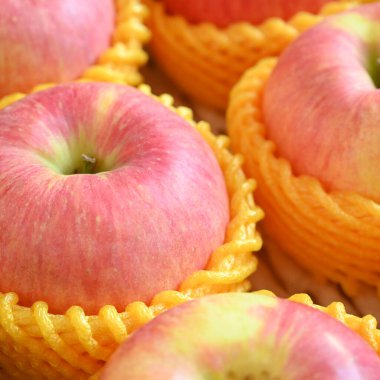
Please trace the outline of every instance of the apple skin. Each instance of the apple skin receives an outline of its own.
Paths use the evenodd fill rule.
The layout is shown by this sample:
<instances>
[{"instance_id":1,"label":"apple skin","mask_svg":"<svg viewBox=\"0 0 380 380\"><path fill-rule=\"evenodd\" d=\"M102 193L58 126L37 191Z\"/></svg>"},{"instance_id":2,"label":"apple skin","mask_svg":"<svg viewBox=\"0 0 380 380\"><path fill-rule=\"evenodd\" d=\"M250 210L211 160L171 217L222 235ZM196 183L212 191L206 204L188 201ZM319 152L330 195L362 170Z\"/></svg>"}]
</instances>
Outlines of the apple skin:
<instances>
[{"instance_id":1,"label":"apple skin","mask_svg":"<svg viewBox=\"0 0 380 380\"><path fill-rule=\"evenodd\" d=\"M93 314L104 304L112 304L121 312L131 301L149 302L159 291L176 289L185 278L197 270L204 269L212 252L223 243L229 218L229 202L223 174L211 149L200 135L189 123L154 99L131 87L102 83L75 83L62 85L30 95L0 111L0 258L1 264L0 292L15 291L19 296L21 305L28 306L38 300L46 301L52 313L61 313L74 304L83 307L86 313ZM97 159L95 174L82 174L82 153Z\"/></svg>"},{"instance_id":2,"label":"apple skin","mask_svg":"<svg viewBox=\"0 0 380 380\"><path fill-rule=\"evenodd\" d=\"M295 175L309 175L319 179L327 191L343 191L356 192L375 201L380 203L380 172L378 166L380 159L380 91L376 85L376 79L370 76L369 72L379 70L376 58L380 56L380 3L374 3L357 8L353 11L332 17L306 32L289 47L280 58L268 81L265 89L262 110L268 138L276 144L276 154L288 160Z\"/></svg>"},{"instance_id":3,"label":"apple skin","mask_svg":"<svg viewBox=\"0 0 380 380\"><path fill-rule=\"evenodd\" d=\"M13 0L2 0L0 11L0 97L15 92L28 92L36 85L49 82L63 82L75 79L109 46L110 40L114 27L115 12L113 0Z\"/></svg>"},{"instance_id":4,"label":"apple skin","mask_svg":"<svg viewBox=\"0 0 380 380\"><path fill-rule=\"evenodd\" d=\"M310 307L287 300L251 293L227 293L204 297L181 304L160 315L136 332L120 346L110 358L101 375L99 380L142 380L155 379L159 380L184 379L277 379L300 380L310 379L349 380L373 380L378 379L380 368L380 359L372 348L357 334L330 316Z\"/></svg>"},{"instance_id":5,"label":"apple skin","mask_svg":"<svg viewBox=\"0 0 380 380\"><path fill-rule=\"evenodd\" d=\"M181 15L189 21L193 23L210 22L220 27L225 27L235 22L244 21L254 24L259 24L271 17L278 17L286 20L295 14L300 11L307 11L313 13L317 13L323 5L332 0L295 0L293 1L285 0L194 0L190 1L186 0L162 0L166 8L169 13Z\"/></svg>"}]
</instances>

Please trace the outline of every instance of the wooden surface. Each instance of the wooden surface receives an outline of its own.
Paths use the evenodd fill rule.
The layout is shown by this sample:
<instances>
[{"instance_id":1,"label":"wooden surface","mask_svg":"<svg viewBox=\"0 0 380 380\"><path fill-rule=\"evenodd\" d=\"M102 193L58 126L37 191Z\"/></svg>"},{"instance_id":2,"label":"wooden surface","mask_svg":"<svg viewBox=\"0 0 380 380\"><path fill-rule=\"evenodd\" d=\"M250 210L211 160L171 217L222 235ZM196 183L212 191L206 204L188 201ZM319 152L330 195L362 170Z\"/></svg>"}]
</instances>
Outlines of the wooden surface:
<instances>
[{"instance_id":1,"label":"wooden surface","mask_svg":"<svg viewBox=\"0 0 380 380\"><path fill-rule=\"evenodd\" d=\"M345 294L340 286L327 282L323 283L318 281L289 258L284 256L272 255L265 251L265 239L264 242L264 249L258 253L259 261L258 271L251 276L252 285L254 290L265 289L269 289L279 296L286 297L296 293L308 293L316 303L325 306L334 301L342 301L346 307L347 312L360 316L368 314L373 314L380 322L380 298L376 293L375 289L368 288L363 286L359 294L354 297L350 297ZM172 95L175 99L175 104L188 106L192 109L196 120L204 120L210 123L214 133L219 134L225 133L225 121L224 114L208 108L193 102L185 95L164 75L153 61L150 61L142 71L146 83L151 86L153 93L158 94L167 93Z\"/></svg>"}]
</instances>

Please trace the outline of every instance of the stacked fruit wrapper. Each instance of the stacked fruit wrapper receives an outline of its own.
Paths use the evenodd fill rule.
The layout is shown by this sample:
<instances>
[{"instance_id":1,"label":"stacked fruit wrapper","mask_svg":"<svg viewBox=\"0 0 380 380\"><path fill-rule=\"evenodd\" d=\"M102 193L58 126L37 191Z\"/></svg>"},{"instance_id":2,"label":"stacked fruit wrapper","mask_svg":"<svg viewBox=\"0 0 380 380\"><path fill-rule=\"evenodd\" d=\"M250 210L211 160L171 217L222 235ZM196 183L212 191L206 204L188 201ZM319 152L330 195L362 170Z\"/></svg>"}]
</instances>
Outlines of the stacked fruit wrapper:
<instances>
[{"instance_id":1,"label":"stacked fruit wrapper","mask_svg":"<svg viewBox=\"0 0 380 380\"><path fill-rule=\"evenodd\" d=\"M379 188L370 170L364 172L371 182L357 189L335 186L334 180L341 177L342 165L331 181L309 173L275 151L288 140L289 129L282 136L270 123L277 117L282 125L293 114L302 126L309 120L309 104L292 110L286 99L306 98L305 79L301 79L275 102L268 100L271 88L287 89L287 79L297 77L310 63L309 52L297 55L307 58L285 75L283 84L271 84L271 76L291 49L302 42L319 54L319 39L308 41L309 30L333 31L338 55L340 43L349 45L353 61L370 44L368 61L357 70L370 72L365 85L380 87L378 60L380 46L380 3L356 7L370 1L305 0L289 4L285 1L263 1L261 19L259 1L182 1L124 0L68 1L65 8L59 0L44 4L4 0L0 13L0 47L5 46L0 67L0 237L0 379L164 379L224 376L231 378L278 378L305 379L316 373L327 379L380 378L380 335L375 317L349 315L340 301L325 307L314 304L307 294L297 294L284 301L269 291L250 293L263 245L275 257L288 256L316 277L337 283L353 298L363 286L379 289L380 219ZM178 105L170 94L154 95L139 71L148 59L144 44L158 66L191 101L226 113L227 136L215 133L209 123L196 120L190 108ZM350 147L323 156L323 149L307 151L320 136L313 130L301 152L315 164L320 156L324 173L329 171L328 158L340 159ZM380 159L379 143L374 133L370 159ZM312 107L321 110L316 129L328 118L321 101ZM379 93L370 99L370 112L380 104ZM37 18L45 28L40 39ZM357 161L368 166L364 153ZM364 108L352 117L361 120ZM64 36L61 43L48 37ZM367 139L356 132L358 142ZM351 98L348 89L341 98Z\"/></svg>"}]
</instances>

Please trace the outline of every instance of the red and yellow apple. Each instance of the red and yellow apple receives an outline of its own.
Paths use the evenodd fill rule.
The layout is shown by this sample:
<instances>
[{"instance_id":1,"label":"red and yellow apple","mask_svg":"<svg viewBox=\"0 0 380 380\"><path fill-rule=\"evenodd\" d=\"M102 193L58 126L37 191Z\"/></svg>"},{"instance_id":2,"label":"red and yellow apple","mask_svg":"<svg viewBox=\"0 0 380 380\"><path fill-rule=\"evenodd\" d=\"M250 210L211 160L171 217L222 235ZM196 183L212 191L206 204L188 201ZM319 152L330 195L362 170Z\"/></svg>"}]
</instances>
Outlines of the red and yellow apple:
<instances>
[{"instance_id":1,"label":"red and yellow apple","mask_svg":"<svg viewBox=\"0 0 380 380\"><path fill-rule=\"evenodd\" d=\"M0 257L1 265L0 292L16 291L19 296L21 305L29 306L36 300L46 300L52 313L61 313L74 304L82 306L87 313L96 313L101 306L111 303L121 312L128 303L137 300L147 302L159 291L175 289L189 274L206 267L210 255L224 240L226 227L229 221L229 205L223 174L211 149L197 131L185 120L152 98L131 87L100 83L62 85L30 95L0 111Z\"/></svg>"},{"instance_id":2,"label":"red and yellow apple","mask_svg":"<svg viewBox=\"0 0 380 380\"><path fill-rule=\"evenodd\" d=\"M0 10L0 96L15 92L27 92L35 85L48 82L64 82L77 78L109 45L114 26L115 13L113 0L13 0L2 0Z\"/></svg>"},{"instance_id":3,"label":"red and yellow apple","mask_svg":"<svg viewBox=\"0 0 380 380\"><path fill-rule=\"evenodd\" d=\"M168 12L172 14L178 14L183 16L189 21L193 23L210 22L220 27L224 27L236 22L245 21L254 24L258 24L272 17L278 17L286 20L295 14L300 11L307 11L313 13L317 13L324 5L332 0L295 0L293 1L285 0L194 0L190 1L186 0L162 0Z\"/></svg>"},{"instance_id":4,"label":"red and yellow apple","mask_svg":"<svg viewBox=\"0 0 380 380\"><path fill-rule=\"evenodd\" d=\"M375 352L362 337L332 317L308 306L291 301L252 293L230 293L205 297L182 304L160 315L135 333L117 349L106 365L99 380L129 380L220 379L277 379L300 380L310 379L349 380L375 380L379 378L380 368L380 359Z\"/></svg>"},{"instance_id":5,"label":"red and yellow apple","mask_svg":"<svg viewBox=\"0 0 380 380\"><path fill-rule=\"evenodd\" d=\"M380 203L380 173L378 165L380 161L380 68L379 64L380 52L380 2L360 7L329 19L308 31L299 38L284 52L270 77L265 89L263 104L263 116L267 131L267 137L275 143L277 154L289 161L295 174L313 176L320 180L326 190L356 192Z\"/></svg>"}]
</instances>

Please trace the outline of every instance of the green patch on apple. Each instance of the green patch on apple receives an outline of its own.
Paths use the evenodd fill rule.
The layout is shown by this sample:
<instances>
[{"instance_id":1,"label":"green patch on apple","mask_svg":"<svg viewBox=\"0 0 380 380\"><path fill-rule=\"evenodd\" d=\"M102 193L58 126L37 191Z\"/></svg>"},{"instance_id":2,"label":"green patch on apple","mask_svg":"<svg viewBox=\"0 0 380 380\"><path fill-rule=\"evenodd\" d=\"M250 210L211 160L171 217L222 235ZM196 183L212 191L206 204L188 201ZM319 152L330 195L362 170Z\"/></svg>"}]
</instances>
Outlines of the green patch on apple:
<instances>
[{"instance_id":1,"label":"green patch on apple","mask_svg":"<svg viewBox=\"0 0 380 380\"><path fill-rule=\"evenodd\" d=\"M357 13L350 13L345 15L345 17L337 17L336 19L332 19L331 24L332 26L351 34L355 37L359 37L366 44L365 48L367 57L367 70L374 83L376 88L380 88L380 69L379 65L380 53L380 27L379 23L370 19L369 18Z\"/></svg>"},{"instance_id":2,"label":"green patch on apple","mask_svg":"<svg viewBox=\"0 0 380 380\"><path fill-rule=\"evenodd\" d=\"M377 380L380 372L380 359L372 348L357 334L335 319L311 307L283 299L252 293L227 293L205 297L182 304L162 314L136 332L116 350L106 365L99 380L172 380L177 379L190 380L231 380L235 379L286 380L326 379L331 380Z\"/></svg>"}]
</instances>

